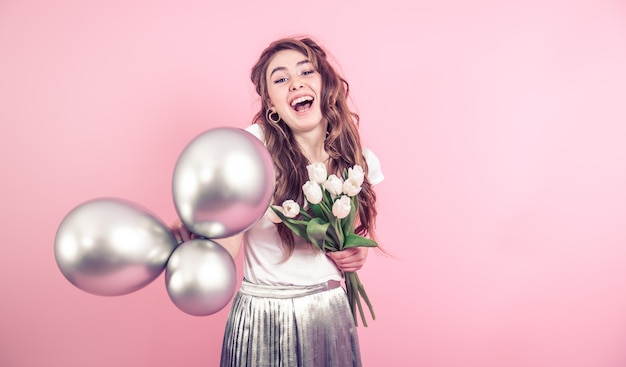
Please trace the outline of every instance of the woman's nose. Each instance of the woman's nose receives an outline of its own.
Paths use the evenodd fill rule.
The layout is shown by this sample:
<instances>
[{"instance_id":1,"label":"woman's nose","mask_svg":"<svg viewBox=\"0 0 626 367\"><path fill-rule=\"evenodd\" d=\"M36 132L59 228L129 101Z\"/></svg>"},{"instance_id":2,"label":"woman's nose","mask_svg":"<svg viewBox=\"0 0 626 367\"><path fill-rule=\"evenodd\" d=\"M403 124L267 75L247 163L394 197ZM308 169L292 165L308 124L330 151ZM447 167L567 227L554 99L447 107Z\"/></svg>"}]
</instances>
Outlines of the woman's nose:
<instances>
[{"instance_id":1,"label":"woman's nose","mask_svg":"<svg viewBox=\"0 0 626 367\"><path fill-rule=\"evenodd\" d=\"M304 85L297 79L293 79L292 82L291 86L291 90L296 90L302 87Z\"/></svg>"}]
</instances>

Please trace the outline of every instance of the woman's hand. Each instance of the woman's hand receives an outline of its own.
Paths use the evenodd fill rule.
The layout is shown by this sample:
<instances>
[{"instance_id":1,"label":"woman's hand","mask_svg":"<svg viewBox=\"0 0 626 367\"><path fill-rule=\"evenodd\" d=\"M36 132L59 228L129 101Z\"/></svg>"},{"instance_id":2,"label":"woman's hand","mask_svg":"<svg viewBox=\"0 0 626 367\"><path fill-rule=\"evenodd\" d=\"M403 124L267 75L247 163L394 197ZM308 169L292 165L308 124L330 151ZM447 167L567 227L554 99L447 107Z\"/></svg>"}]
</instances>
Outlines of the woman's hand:
<instances>
[{"instance_id":1,"label":"woman's hand","mask_svg":"<svg viewBox=\"0 0 626 367\"><path fill-rule=\"evenodd\" d=\"M213 239L212 241L217 243L226 249L235 260L239 252L241 245L243 237L243 232L227 238ZM180 220L180 218L170 225L170 230L176 239L179 244L190 240L204 237L195 234L188 230Z\"/></svg>"},{"instance_id":2,"label":"woman's hand","mask_svg":"<svg viewBox=\"0 0 626 367\"><path fill-rule=\"evenodd\" d=\"M367 258L368 252L368 247L353 247L345 250L332 252L327 252L327 255L334 261L338 268L344 272L354 272L360 269L364 265Z\"/></svg>"},{"instance_id":3,"label":"woman's hand","mask_svg":"<svg viewBox=\"0 0 626 367\"><path fill-rule=\"evenodd\" d=\"M190 231L185 227L180 219L178 219L170 226L170 230L176 239L179 244L183 242L193 239L198 237Z\"/></svg>"}]
</instances>

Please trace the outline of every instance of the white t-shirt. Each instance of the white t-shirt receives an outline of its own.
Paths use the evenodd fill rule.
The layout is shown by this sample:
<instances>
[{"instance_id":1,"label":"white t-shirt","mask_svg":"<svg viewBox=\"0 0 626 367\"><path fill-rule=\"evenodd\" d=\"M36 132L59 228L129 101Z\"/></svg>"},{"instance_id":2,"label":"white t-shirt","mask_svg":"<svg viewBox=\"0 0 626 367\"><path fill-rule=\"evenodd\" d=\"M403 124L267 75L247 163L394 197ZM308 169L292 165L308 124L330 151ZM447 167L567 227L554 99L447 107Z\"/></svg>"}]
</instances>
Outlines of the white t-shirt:
<instances>
[{"instance_id":1,"label":"white t-shirt","mask_svg":"<svg viewBox=\"0 0 626 367\"><path fill-rule=\"evenodd\" d=\"M245 232L243 241L244 251L244 278L253 283L271 285L309 285L322 283L331 280L342 281L342 274L331 259L322 252L302 238L294 235L295 243L294 250L290 257L285 259L285 250L283 246L275 224L268 219L265 215L256 222L250 229ZM368 165L368 179L372 185L376 185L384 179L378 158L368 149L364 149L364 156ZM263 131L259 125L253 124L245 129L264 142Z\"/></svg>"}]
</instances>

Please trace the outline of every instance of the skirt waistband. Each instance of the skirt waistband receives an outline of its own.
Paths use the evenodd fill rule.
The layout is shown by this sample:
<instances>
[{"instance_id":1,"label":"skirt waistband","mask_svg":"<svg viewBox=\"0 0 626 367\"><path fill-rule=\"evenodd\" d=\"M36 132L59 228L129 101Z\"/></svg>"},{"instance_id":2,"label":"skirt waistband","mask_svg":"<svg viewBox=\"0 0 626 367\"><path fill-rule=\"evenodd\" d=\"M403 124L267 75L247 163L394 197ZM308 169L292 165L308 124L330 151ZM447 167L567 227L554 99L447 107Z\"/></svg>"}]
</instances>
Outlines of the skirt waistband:
<instances>
[{"instance_id":1,"label":"skirt waistband","mask_svg":"<svg viewBox=\"0 0 626 367\"><path fill-rule=\"evenodd\" d=\"M298 285L281 286L258 284L252 283L244 279L241 285L239 292L243 294L259 297L270 298L293 298L311 295L340 287L341 282L333 280L318 284L302 286Z\"/></svg>"}]
</instances>

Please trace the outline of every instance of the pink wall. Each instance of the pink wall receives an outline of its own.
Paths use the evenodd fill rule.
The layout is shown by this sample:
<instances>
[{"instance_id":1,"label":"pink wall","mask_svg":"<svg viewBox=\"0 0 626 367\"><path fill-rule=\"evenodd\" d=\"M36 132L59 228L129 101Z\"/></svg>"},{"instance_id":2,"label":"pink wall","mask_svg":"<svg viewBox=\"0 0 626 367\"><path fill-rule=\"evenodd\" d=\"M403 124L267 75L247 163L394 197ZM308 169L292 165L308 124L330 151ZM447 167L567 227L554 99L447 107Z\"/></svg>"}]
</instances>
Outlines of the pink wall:
<instances>
[{"instance_id":1,"label":"pink wall","mask_svg":"<svg viewBox=\"0 0 626 367\"><path fill-rule=\"evenodd\" d=\"M171 196L171 174L179 153L193 137L212 126L247 126L258 104L247 75L261 49L277 36L310 33L329 48L351 83L354 101L361 115L363 140L380 155L387 178L379 187L381 242L396 258L372 253L361 275L380 318L359 331L366 366L493 367L616 367L626 363L626 5L610 0L496 2L492 1L355 1L289 2L136 1L4 0L0 6L0 144L2 175L2 250L0 270L0 366L216 366L227 309L208 317L192 317L178 310L168 298L162 277L137 293L113 298L90 295L72 286L59 272L53 256L54 235L62 217L78 203L100 196L120 197L145 205L169 223L176 216Z\"/></svg>"}]
</instances>

